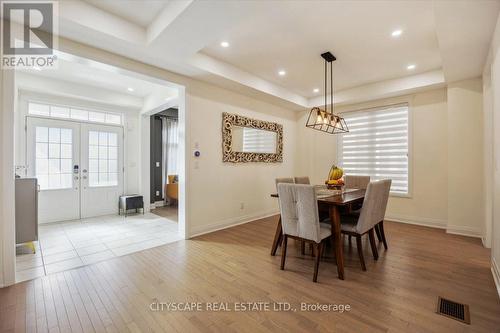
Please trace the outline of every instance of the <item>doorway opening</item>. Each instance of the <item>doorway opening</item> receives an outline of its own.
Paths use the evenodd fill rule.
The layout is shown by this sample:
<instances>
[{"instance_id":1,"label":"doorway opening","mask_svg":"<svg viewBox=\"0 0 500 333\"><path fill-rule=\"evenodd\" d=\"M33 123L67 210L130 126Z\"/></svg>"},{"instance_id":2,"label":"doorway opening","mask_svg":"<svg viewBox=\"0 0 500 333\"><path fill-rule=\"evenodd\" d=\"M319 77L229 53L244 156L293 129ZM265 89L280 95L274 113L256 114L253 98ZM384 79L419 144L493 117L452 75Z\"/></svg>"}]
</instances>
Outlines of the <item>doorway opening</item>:
<instances>
[{"instance_id":1,"label":"doorway opening","mask_svg":"<svg viewBox=\"0 0 500 333\"><path fill-rule=\"evenodd\" d=\"M62 52L57 51L59 66L57 70L30 69L16 70L14 82L16 95L15 120L16 214L16 229L25 231L23 235L16 234L16 282L66 270L177 241L185 238L184 192L185 188L184 154L185 126L184 87L169 82ZM171 174L176 178L171 181L177 185L176 198L162 191L163 206L150 200L156 200L150 193L150 117L166 117L174 108L176 112L176 132L168 142L175 138L175 149L160 145L166 152L160 164L169 166L162 176L162 183ZM142 209L120 216L119 203L120 196L134 196L143 201ZM162 209L175 208L175 214L151 214L151 209ZM17 214L17 210L21 210L30 214ZM172 188L163 189L171 194Z\"/></svg>"},{"instance_id":2,"label":"doorway opening","mask_svg":"<svg viewBox=\"0 0 500 333\"><path fill-rule=\"evenodd\" d=\"M179 132L179 116L178 107L173 101L170 107L164 110L150 116L150 196L151 212L155 214L176 222L178 221L178 210L179 192L178 185L179 181L178 172L178 166Z\"/></svg>"}]
</instances>

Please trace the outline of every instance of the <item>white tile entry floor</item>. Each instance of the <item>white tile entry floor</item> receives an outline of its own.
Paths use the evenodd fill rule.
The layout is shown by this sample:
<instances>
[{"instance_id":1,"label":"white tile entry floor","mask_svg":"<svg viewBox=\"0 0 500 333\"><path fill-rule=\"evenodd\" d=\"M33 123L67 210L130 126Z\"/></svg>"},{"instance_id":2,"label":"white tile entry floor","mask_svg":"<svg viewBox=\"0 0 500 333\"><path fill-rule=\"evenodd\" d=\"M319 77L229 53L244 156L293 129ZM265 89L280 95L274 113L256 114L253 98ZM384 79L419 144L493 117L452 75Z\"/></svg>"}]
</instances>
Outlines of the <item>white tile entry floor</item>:
<instances>
[{"instance_id":1,"label":"white tile entry floor","mask_svg":"<svg viewBox=\"0 0 500 333\"><path fill-rule=\"evenodd\" d=\"M16 256L16 282L28 280L44 275L67 270L81 266L151 248L177 241L183 238L178 233L178 223L150 213L143 215L115 216L108 216L72 221L45 224L39 225L39 242L35 242L36 254L22 254Z\"/></svg>"}]
</instances>

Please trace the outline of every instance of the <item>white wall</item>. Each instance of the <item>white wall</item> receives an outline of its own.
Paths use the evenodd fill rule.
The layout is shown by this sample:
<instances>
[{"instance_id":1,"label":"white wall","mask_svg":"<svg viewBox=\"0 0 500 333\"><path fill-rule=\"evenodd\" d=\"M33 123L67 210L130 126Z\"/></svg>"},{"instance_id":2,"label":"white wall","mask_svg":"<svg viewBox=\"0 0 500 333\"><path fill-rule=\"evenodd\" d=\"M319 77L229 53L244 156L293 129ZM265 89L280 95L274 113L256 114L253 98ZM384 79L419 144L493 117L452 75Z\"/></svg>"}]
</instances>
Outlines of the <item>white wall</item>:
<instances>
[{"instance_id":1,"label":"white wall","mask_svg":"<svg viewBox=\"0 0 500 333\"><path fill-rule=\"evenodd\" d=\"M484 220L483 147L483 126L482 83L481 79L475 79L449 84L447 93L448 99L448 220L447 231L453 233L482 236L484 231Z\"/></svg>"},{"instance_id":2,"label":"white wall","mask_svg":"<svg viewBox=\"0 0 500 333\"><path fill-rule=\"evenodd\" d=\"M297 141L295 113L263 102L202 83L196 83L188 86L186 103L189 113L190 140L191 146L187 148L190 161L189 178L190 185L188 191L190 208L189 233L193 235L229 226L238 223L277 213L278 209L276 200L269 197L275 190L274 179L280 177L290 177L295 175L296 141ZM234 164L222 162L222 112L233 113L261 120L276 122L283 125L284 146L282 163L262 163ZM192 152L197 146L201 153L200 158L194 158Z\"/></svg>"},{"instance_id":3,"label":"white wall","mask_svg":"<svg viewBox=\"0 0 500 333\"><path fill-rule=\"evenodd\" d=\"M14 115L13 111L16 107L15 74L12 70L1 70L0 79L0 161L2 161L0 168L0 273L0 287L13 284L15 280L15 210L14 191L15 193L14 180Z\"/></svg>"},{"instance_id":4,"label":"white wall","mask_svg":"<svg viewBox=\"0 0 500 333\"><path fill-rule=\"evenodd\" d=\"M497 52L492 67L492 84L494 108L493 131L493 208L492 231L492 266L498 289L500 294L500 52Z\"/></svg>"},{"instance_id":5,"label":"white wall","mask_svg":"<svg viewBox=\"0 0 500 333\"><path fill-rule=\"evenodd\" d=\"M493 129L494 125L493 112L493 95L491 77L491 69L489 65L483 74L483 111L483 159L484 163L483 170L484 198L484 219L485 221L483 243L486 248L491 248L491 243L493 215Z\"/></svg>"},{"instance_id":6,"label":"white wall","mask_svg":"<svg viewBox=\"0 0 500 333\"><path fill-rule=\"evenodd\" d=\"M491 97L488 95L485 96L491 100L485 100L485 115L491 112L491 120L493 125L485 135L493 143L491 148L492 154L491 168L485 178L485 181L490 181L492 185L489 191L486 195L491 197L492 205L491 234L491 252L492 270L499 294L500 296L500 16L499 16L492 41L488 59L484 71L486 77L490 76L491 84Z\"/></svg>"}]
</instances>

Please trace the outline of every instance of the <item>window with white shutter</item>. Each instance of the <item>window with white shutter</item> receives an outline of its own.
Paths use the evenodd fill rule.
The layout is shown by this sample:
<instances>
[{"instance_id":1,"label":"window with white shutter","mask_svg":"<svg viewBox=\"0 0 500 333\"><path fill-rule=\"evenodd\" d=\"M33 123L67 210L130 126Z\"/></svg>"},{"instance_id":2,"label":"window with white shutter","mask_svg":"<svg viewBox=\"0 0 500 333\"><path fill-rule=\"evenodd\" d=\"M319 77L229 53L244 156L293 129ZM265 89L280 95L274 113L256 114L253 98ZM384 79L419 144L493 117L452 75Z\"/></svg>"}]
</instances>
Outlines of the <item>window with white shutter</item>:
<instances>
[{"instance_id":1,"label":"window with white shutter","mask_svg":"<svg viewBox=\"0 0 500 333\"><path fill-rule=\"evenodd\" d=\"M276 132L275 132L247 127L243 127L243 152L260 153L276 153Z\"/></svg>"},{"instance_id":2,"label":"window with white shutter","mask_svg":"<svg viewBox=\"0 0 500 333\"><path fill-rule=\"evenodd\" d=\"M343 168L346 175L369 175L372 180L392 179L391 194L409 195L409 130L409 111L408 104L399 104L384 107L348 112L342 114L349 128L350 132L340 136L339 145L339 163Z\"/></svg>"}]
</instances>

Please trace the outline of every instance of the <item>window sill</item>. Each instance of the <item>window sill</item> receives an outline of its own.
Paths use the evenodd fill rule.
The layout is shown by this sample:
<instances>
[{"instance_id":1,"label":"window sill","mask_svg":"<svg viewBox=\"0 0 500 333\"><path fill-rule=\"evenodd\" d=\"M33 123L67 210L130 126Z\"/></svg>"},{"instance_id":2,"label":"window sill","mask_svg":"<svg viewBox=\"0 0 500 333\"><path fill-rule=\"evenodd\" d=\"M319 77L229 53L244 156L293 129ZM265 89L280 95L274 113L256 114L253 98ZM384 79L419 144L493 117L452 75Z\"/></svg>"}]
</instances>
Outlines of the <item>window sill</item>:
<instances>
[{"instance_id":1,"label":"window sill","mask_svg":"<svg viewBox=\"0 0 500 333\"><path fill-rule=\"evenodd\" d=\"M413 196L409 193L404 194L400 193L390 193L389 196L391 197L404 198L411 199L412 197Z\"/></svg>"}]
</instances>

